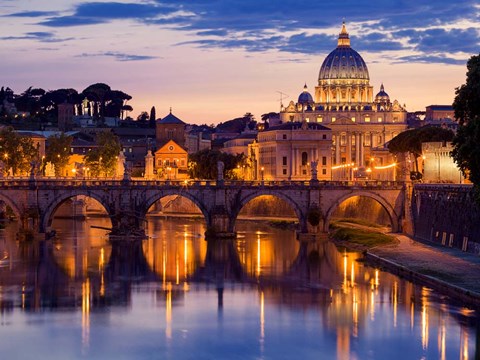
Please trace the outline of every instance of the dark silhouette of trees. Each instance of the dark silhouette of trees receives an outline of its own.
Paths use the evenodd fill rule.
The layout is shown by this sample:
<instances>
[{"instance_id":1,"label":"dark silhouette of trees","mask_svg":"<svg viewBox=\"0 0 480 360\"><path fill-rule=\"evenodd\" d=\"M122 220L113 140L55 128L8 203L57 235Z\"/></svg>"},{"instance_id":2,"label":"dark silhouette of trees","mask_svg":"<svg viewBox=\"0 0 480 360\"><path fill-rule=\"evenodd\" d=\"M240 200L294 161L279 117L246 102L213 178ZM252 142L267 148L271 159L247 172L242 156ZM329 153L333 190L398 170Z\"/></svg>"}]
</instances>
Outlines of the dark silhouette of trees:
<instances>
[{"instance_id":1,"label":"dark silhouette of trees","mask_svg":"<svg viewBox=\"0 0 480 360\"><path fill-rule=\"evenodd\" d=\"M82 93L89 101L93 102L93 112L92 116L103 120L106 117L120 117L125 109L123 109L125 102L132 99L131 96L119 90L112 90L109 85L102 83L95 83L83 90Z\"/></svg>"},{"instance_id":2,"label":"dark silhouette of trees","mask_svg":"<svg viewBox=\"0 0 480 360\"><path fill-rule=\"evenodd\" d=\"M139 121L146 122L149 118L149 116L147 112L145 111L141 112L137 117L137 121Z\"/></svg>"},{"instance_id":3,"label":"dark silhouette of trees","mask_svg":"<svg viewBox=\"0 0 480 360\"><path fill-rule=\"evenodd\" d=\"M474 185L477 199L480 203L480 99L480 54L471 57L467 63L466 83L456 89L456 96L453 105L456 120L458 121L459 125L456 135L453 141L454 148L452 152L452 156L466 178L470 180Z\"/></svg>"},{"instance_id":4,"label":"dark silhouette of trees","mask_svg":"<svg viewBox=\"0 0 480 360\"><path fill-rule=\"evenodd\" d=\"M155 128L156 124L156 111L155 106L152 106L150 113L149 124L150 128Z\"/></svg>"}]
</instances>

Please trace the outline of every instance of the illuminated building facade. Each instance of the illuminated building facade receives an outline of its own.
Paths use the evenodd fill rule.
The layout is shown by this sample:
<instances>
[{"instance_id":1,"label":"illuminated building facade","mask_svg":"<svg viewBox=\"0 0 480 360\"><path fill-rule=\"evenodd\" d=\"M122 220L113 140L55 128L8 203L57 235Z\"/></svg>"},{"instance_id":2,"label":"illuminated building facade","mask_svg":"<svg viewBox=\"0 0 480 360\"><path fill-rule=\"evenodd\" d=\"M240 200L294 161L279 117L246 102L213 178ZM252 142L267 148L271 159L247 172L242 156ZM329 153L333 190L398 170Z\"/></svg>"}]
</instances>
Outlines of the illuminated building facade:
<instances>
[{"instance_id":1,"label":"illuminated building facade","mask_svg":"<svg viewBox=\"0 0 480 360\"><path fill-rule=\"evenodd\" d=\"M407 113L397 100L391 101L382 83L379 93L374 97L367 66L360 54L351 48L349 35L344 24L339 35L337 47L326 57L320 69L314 98L308 91L306 84L296 103L292 101L286 107L282 106L279 120L282 125L289 122L300 123L304 122L320 124L331 129L332 148L331 149L332 179L342 179L355 177L353 168L358 172L370 170L381 178L388 180L393 180L393 170L385 175L381 170L395 161L389 152L385 144L407 128L406 117ZM290 156L286 159L289 164L300 160ZM351 171L344 171L344 167L352 167Z\"/></svg>"},{"instance_id":2,"label":"illuminated building facade","mask_svg":"<svg viewBox=\"0 0 480 360\"><path fill-rule=\"evenodd\" d=\"M156 143L157 149L154 154L154 165L158 177L162 177L168 180L183 179L187 178L188 160L188 154L185 148L185 130L186 124L181 120L172 114L171 109L169 114L156 122Z\"/></svg>"}]
</instances>

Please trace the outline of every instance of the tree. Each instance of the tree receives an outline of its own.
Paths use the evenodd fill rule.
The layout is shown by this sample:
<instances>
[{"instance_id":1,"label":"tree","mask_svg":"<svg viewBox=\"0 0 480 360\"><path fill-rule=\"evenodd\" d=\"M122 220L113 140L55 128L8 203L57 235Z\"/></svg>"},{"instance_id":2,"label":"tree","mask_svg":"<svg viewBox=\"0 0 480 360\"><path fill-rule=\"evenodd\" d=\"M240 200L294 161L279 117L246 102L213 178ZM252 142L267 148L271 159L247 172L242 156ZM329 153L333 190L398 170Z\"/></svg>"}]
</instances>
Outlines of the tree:
<instances>
[{"instance_id":1,"label":"tree","mask_svg":"<svg viewBox=\"0 0 480 360\"><path fill-rule=\"evenodd\" d=\"M52 163L55 167L55 175L60 177L63 173L64 168L68 165L72 140L72 137L68 136L63 133L59 135L53 135L47 138L47 145L44 165L48 162Z\"/></svg>"},{"instance_id":2,"label":"tree","mask_svg":"<svg viewBox=\"0 0 480 360\"><path fill-rule=\"evenodd\" d=\"M156 124L156 111L155 106L152 106L150 113L150 120L149 122L150 128L155 128Z\"/></svg>"},{"instance_id":3,"label":"tree","mask_svg":"<svg viewBox=\"0 0 480 360\"><path fill-rule=\"evenodd\" d=\"M453 147L452 156L466 178L470 180L474 185L477 201L480 201L480 100L480 54L471 57L467 63L466 83L456 89L456 96L453 105L456 120L458 121L459 125L456 135L453 140Z\"/></svg>"},{"instance_id":4,"label":"tree","mask_svg":"<svg viewBox=\"0 0 480 360\"><path fill-rule=\"evenodd\" d=\"M121 145L118 137L110 132L106 131L98 134L96 139L97 147L88 152L85 158L85 163L87 167L89 167L91 175L94 177L101 176L114 176L117 163L118 156L121 150Z\"/></svg>"},{"instance_id":5,"label":"tree","mask_svg":"<svg viewBox=\"0 0 480 360\"><path fill-rule=\"evenodd\" d=\"M137 118L137 121L144 121L144 122L148 120L149 118L148 112L144 111L140 113Z\"/></svg>"},{"instance_id":6,"label":"tree","mask_svg":"<svg viewBox=\"0 0 480 360\"><path fill-rule=\"evenodd\" d=\"M407 130L401 133L391 140L388 145L389 151L394 154L409 153L414 156L415 170L418 174L418 159L422 154L422 142L452 141L454 135L451 130L432 126L424 126L420 128Z\"/></svg>"},{"instance_id":7,"label":"tree","mask_svg":"<svg viewBox=\"0 0 480 360\"><path fill-rule=\"evenodd\" d=\"M217 165L218 161L222 161L224 164L224 179L236 179L236 175L234 171L238 166L242 166L245 162L245 155L241 154L233 155L221 152L217 150L204 149L189 156L189 169L188 169L190 177L194 179L210 179L212 180L217 179Z\"/></svg>"},{"instance_id":8,"label":"tree","mask_svg":"<svg viewBox=\"0 0 480 360\"><path fill-rule=\"evenodd\" d=\"M38 150L34 145L33 140L30 138L21 136L11 127L5 127L0 132L0 151L1 159L5 165L5 171L12 169L13 176L27 173L31 167L31 162L38 161Z\"/></svg>"}]
</instances>

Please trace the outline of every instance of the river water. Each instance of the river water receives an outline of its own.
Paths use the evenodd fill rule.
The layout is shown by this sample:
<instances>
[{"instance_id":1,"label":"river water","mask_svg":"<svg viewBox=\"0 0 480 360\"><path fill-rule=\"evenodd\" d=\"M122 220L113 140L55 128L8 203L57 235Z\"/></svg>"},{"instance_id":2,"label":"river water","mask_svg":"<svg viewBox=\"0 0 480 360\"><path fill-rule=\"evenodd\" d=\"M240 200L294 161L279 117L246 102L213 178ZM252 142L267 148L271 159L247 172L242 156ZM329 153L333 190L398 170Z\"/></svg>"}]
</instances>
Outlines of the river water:
<instances>
[{"instance_id":1,"label":"river water","mask_svg":"<svg viewBox=\"0 0 480 360\"><path fill-rule=\"evenodd\" d=\"M109 219L99 217L86 220L55 219L53 226L59 231L56 238L45 242L28 244L15 241L15 224L0 232L0 358L5 359L471 359L477 358L477 314L422 286L414 284L358 262L359 254L340 250L328 242L300 245L293 230L272 227L264 223L241 221L237 224L238 236L237 240L208 242L203 238L204 224L199 219L150 217L147 224L148 240L131 244L109 244L105 231L91 226L110 227Z\"/></svg>"}]
</instances>

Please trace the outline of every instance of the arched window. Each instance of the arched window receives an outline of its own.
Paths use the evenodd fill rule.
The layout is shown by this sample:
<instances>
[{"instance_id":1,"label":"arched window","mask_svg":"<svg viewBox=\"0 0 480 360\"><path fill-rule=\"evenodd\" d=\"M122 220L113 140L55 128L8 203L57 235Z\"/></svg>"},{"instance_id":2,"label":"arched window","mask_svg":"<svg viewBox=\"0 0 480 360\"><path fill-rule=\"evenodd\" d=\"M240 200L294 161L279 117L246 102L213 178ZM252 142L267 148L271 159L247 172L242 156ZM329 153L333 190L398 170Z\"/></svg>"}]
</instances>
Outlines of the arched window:
<instances>
[{"instance_id":1,"label":"arched window","mask_svg":"<svg viewBox=\"0 0 480 360\"><path fill-rule=\"evenodd\" d=\"M306 166L308 162L308 156L307 152L302 152L302 166Z\"/></svg>"}]
</instances>

